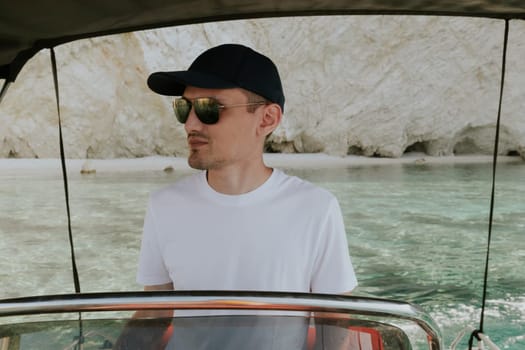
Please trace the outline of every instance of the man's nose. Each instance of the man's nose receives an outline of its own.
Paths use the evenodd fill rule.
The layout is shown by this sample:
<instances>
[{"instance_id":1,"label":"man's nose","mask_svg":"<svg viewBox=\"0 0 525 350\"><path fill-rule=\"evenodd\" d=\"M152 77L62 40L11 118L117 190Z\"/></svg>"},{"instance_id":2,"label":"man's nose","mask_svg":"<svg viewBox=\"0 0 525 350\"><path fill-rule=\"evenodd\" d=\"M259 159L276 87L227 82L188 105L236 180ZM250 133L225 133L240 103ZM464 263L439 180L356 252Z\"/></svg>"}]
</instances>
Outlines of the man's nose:
<instances>
[{"instance_id":1,"label":"man's nose","mask_svg":"<svg viewBox=\"0 0 525 350\"><path fill-rule=\"evenodd\" d=\"M196 115L194 107L192 106L185 124L185 128L187 132L194 130L200 130L202 127L202 123Z\"/></svg>"}]
</instances>

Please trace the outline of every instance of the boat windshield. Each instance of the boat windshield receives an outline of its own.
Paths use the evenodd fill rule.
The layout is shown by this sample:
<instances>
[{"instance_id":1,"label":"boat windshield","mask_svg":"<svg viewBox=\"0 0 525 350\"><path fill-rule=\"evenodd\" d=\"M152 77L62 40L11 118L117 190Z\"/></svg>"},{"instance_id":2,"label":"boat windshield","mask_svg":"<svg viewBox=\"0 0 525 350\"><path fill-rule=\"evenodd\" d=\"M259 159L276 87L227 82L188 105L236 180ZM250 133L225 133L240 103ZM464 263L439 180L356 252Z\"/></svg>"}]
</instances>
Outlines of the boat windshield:
<instances>
[{"instance_id":1,"label":"boat windshield","mask_svg":"<svg viewBox=\"0 0 525 350\"><path fill-rule=\"evenodd\" d=\"M305 316L233 315L229 316L177 317L170 319L168 328L165 319L152 319L132 320L132 339L119 339L119 347L115 347L119 338L125 329L130 326L129 319L89 319L81 322L73 320L64 321L56 320L14 324L0 327L0 349L75 349L80 343L83 349L111 349L115 348L136 349L154 349L156 344L165 344L166 349L335 349L341 349L341 344L345 345L344 349L378 350L383 349L412 349L409 338L400 328L379 322L333 318L316 317L314 322L316 326L310 324L311 320Z\"/></svg>"},{"instance_id":2,"label":"boat windshield","mask_svg":"<svg viewBox=\"0 0 525 350\"><path fill-rule=\"evenodd\" d=\"M436 327L419 308L410 304L370 298L331 296L309 296L298 294L245 295L209 294L149 294L133 295L122 293L107 295L78 295L14 299L0 303L0 323L7 323L0 326L0 350L36 349L258 349L349 349L372 350L441 349L439 334Z\"/></svg>"}]
</instances>

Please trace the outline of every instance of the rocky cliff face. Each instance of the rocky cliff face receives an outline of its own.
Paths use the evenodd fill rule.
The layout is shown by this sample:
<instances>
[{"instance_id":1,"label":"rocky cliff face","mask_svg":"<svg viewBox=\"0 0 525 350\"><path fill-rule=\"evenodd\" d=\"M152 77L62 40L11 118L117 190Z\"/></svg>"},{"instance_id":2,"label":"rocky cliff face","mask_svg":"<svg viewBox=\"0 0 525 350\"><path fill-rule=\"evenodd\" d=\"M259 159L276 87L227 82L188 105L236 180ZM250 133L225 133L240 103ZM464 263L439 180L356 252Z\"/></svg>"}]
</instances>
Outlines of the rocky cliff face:
<instances>
[{"instance_id":1,"label":"rocky cliff face","mask_svg":"<svg viewBox=\"0 0 525 350\"><path fill-rule=\"evenodd\" d=\"M492 153L499 94L504 23L499 20L427 17L352 16L241 21L189 26L83 40L57 48L62 121L67 158L88 158L137 157L156 154L184 156L186 152L184 129L173 118L169 98L156 95L147 89L145 81L151 71L185 69L201 51L220 43L237 42L251 46L269 55L279 66L287 98L283 123L268 142L267 150L271 152L323 152L335 155L358 154L369 156L399 157L408 151L421 151L431 155ZM0 109L0 157L53 158L58 156L58 131L49 53L44 51L32 59L8 92ZM499 150L503 154L525 154L525 21L511 22Z\"/></svg>"}]
</instances>

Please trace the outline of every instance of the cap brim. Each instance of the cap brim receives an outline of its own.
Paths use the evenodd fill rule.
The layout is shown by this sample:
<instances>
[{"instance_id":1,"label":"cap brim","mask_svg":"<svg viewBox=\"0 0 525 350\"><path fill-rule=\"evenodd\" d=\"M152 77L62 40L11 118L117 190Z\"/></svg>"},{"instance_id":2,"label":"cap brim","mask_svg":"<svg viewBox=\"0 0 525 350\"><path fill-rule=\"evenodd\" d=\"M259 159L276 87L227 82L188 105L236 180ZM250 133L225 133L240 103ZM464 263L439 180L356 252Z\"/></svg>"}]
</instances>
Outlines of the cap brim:
<instances>
[{"instance_id":1,"label":"cap brim","mask_svg":"<svg viewBox=\"0 0 525 350\"><path fill-rule=\"evenodd\" d=\"M159 94L169 96L182 96L187 85L201 88L218 89L239 87L236 84L213 75L205 73L193 71L175 71L173 72L157 72L150 75L147 81L148 87L153 91Z\"/></svg>"}]
</instances>

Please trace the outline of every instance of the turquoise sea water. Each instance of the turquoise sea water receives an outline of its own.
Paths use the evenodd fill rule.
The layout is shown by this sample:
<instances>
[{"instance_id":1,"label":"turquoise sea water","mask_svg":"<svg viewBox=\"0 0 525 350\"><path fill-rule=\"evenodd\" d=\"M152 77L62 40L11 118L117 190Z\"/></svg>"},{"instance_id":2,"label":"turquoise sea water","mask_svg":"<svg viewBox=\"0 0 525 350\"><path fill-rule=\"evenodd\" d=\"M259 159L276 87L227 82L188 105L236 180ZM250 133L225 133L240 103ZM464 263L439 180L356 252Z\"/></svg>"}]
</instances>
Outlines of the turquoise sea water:
<instances>
[{"instance_id":1,"label":"turquoise sea water","mask_svg":"<svg viewBox=\"0 0 525 350\"><path fill-rule=\"evenodd\" d=\"M359 291L379 296L414 302L429 312L441 326L447 347L461 329L469 325L478 329L480 320L484 267L486 255L491 184L491 164L479 165L412 165L353 168L335 172L305 171L302 175L337 193L344 212L351 251L360 282ZM503 349L525 349L525 222L525 163L498 166L493 229L492 234L484 331Z\"/></svg>"},{"instance_id":2,"label":"turquoise sea water","mask_svg":"<svg viewBox=\"0 0 525 350\"><path fill-rule=\"evenodd\" d=\"M487 243L491 181L491 164L414 165L358 166L344 169L288 169L289 173L296 174L330 190L339 198L345 218L350 248L360 285L356 293L409 301L420 305L433 316L442 329L446 346L466 326L479 327L484 266ZM173 182L186 172L154 172L110 173L70 176L72 222L81 282L83 292L139 290L134 278L143 217L148 194L151 190ZM0 298L73 292L68 245L63 186L60 177L48 175L9 176L0 174ZM525 188L525 163L503 164L498 167L493 231L484 330L502 349L525 349Z\"/></svg>"}]
</instances>

